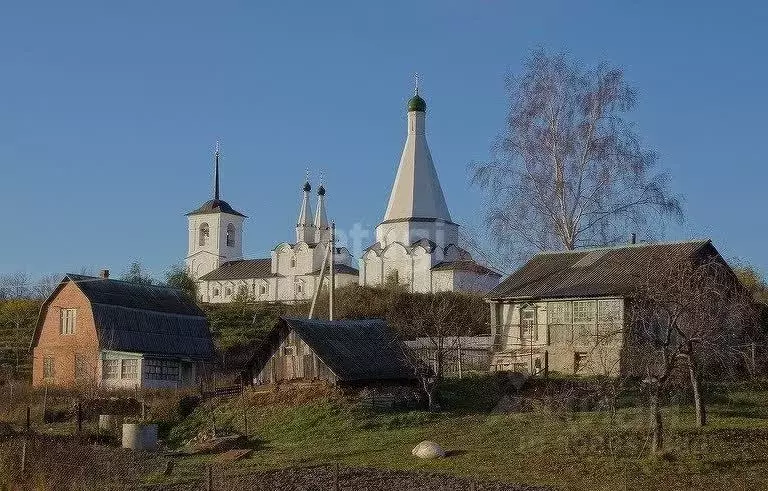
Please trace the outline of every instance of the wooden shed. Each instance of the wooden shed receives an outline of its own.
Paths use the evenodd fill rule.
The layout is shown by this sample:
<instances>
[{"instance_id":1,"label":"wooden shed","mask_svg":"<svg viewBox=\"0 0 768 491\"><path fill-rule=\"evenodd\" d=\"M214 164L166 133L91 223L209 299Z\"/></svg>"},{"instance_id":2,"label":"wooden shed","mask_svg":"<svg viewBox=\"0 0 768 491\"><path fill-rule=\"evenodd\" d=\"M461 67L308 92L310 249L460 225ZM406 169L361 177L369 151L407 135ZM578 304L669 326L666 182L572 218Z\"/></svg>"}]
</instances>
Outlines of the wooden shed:
<instances>
[{"instance_id":1,"label":"wooden shed","mask_svg":"<svg viewBox=\"0 0 768 491\"><path fill-rule=\"evenodd\" d=\"M414 372L406 357L406 350L382 319L348 320L333 321L290 318L280 318L263 343L254 355L249 365L254 385L304 380L324 380L336 385L363 385L374 382L409 383L415 379Z\"/></svg>"}]
</instances>

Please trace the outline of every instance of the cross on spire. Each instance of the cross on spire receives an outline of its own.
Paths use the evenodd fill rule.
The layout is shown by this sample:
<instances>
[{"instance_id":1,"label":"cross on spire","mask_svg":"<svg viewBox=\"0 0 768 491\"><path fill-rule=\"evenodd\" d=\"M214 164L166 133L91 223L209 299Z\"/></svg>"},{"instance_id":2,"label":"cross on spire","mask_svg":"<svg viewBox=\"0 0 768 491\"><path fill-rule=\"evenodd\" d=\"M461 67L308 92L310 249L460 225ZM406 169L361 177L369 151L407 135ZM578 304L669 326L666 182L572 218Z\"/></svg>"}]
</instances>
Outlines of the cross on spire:
<instances>
[{"instance_id":1,"label":"cross on spire","mask_svg":"<svg viewBox=\"0 0 768 491\"><path fill-rule=\"evenodd\" d=\"M419 75L417 71L414 75L415 83L415 95L418 96L419 94Z\"/></svg>"},{"instance_id":2,"label":"cross on spire","mask_svg":"<svg viewBox=\"0 0 768 491\"><path fill-rule=\"evenodd\" d=\"M220 144L217 139L215 149L215 171L214 182L215 180L214 189L214 199L219 201L220 197L220 193L219 170L219 166Z\"/></svg>"}]
</instances>

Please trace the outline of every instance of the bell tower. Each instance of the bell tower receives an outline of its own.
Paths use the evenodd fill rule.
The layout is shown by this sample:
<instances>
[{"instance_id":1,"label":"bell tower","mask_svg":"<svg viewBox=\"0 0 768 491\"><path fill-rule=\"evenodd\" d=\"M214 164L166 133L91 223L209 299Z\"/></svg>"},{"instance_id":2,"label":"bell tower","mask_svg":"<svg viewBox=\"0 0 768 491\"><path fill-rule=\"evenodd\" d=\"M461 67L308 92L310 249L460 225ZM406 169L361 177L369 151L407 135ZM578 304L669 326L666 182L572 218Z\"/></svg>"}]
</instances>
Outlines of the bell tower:
<instances>
[{"instance_id":1,"label":"bell tower","mask_svg":"<svg viewBox=\"0 0 768 491\"><path fill-rule=\"evenodd\" d=\"M214 180L213 199L206 202L194 211L187 213L188 223L188 251L185 262L189 274L196 279L216 269L228 261L242 259L243 222L246 216L235 210L225 201L220 198L220 177L219 173L220 155L219 143L217 141L214 156Z\"/></svg>"}]
</instances>

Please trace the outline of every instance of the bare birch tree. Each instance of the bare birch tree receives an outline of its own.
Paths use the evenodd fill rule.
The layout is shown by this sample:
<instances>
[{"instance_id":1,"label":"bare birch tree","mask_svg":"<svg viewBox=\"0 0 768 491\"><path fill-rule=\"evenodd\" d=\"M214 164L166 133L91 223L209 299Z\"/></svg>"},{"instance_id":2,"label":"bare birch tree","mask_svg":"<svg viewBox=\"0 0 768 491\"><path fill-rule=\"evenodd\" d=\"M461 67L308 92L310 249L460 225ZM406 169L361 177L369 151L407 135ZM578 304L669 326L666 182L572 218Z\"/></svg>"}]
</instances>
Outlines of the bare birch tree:
<instances>
[{"instance_id":1,"label":"bare birch tree","mask_svg":"<svg viewBox=\"0 0 768 491\"><path fill-rule=\"evenodd\" d=\"M624 117L636 104L636 90L625 81L623 70L601 64L594 69L587 69L561 55L551 55L539 49L528 57L522 76L508 78L507 87L510 98L510 107L505 126L493 147L491 160L471 164L472 182L486 193L488 202L485 217L497 246L523 254L538 250L567 249L620 242L630 231L648 234L653 231L654 219L682 219L680 200L667 192L668 175L655 171L657 155L643 146L631 123Z\"/></svg>"},{"instance_id":2,"label":"bare birch tree","mask_svg":"<svg viewBox=\"0 0 768 491\"><path fill-rule=\"evenodd\" d=\"M630 317L630 357L636 369L644 373L652 418L652 448L655 453L663 448L663 432L661 412L661 397L663 390L677 371L687 374L693 395L697 426L706 425L706 409L701 389L702 379L708 372L716 371L723 375L726 371L743 369L745 341L749 339L756 320L751 296L721 257L716 255L703 258L677 257L657 257L649 265L631 302Z\"/></svg>"}]
</instances>

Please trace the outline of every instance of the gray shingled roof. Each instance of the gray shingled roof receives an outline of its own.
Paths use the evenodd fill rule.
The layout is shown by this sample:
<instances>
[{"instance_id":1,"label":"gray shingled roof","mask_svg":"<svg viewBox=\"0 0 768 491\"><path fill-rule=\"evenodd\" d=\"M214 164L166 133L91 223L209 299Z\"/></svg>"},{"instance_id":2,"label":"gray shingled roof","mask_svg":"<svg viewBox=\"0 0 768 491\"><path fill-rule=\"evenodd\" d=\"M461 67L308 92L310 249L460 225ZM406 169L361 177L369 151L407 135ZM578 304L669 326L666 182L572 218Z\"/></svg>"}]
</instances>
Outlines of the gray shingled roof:
<instances>
[{"instance_id":1,"label":"gray shingled roof","mask_svg":"<svg viewBox=\"0 0 768 491\"><path fill-rule=\"evenodd\" d=\"M101 349L200 359L211 359L214 355L214 347L206 318L203 312L187 294L180 290L167 287L144 285L115 280L80 275L68 274L43 306L33 345L36 341L47 305L67 282L75 282L90 302Z\"/></svg>"},{"instance_id":2,"label":"gray shingled roof","mask_svg":"<svg viewBox=\"0 0 768 491\"><path fill-rule=\"evenodd\" d=\"M219 213L226 213L243 217L247 216L233 209L226 201L218 199L213 199L206 202L197 209L188 213L187 216L202 214Z\"/></svg>"},{"instance_id":3,"label":"gray shingled roof","mask_svg":"<svg viewBox=\"0 0 768 491\"><path fill-rule=\"evenodd\" d=\"M717 255L717 251L708 239L684 242L631 244L624 246L541 253L536 255L523 266L503 281L485 296L490 299L531 298L558 298L591 297L614 295L628 295L636 290L638 281L644 271L654 264L654 258L665 257L693 257L700 254Z\"/></svg>"},{"instance_id":4,"label":"gray shingled roof","mask_svg":"<svg viewBox=\"0 0 768 491\"><path fill-rule=\"evenodd\" d=\"M342 274L359 275L359 270L355 268L345 264L336 263L334 266L334 271L338 274ZM312 272L313 275L320 275L320 268Z\"/></svg>"},{"instance_id":5,"label":"gray shingled roof","mask_svg":"<svg viewBox=\"0 0 768 491\"><path fill-rule=\"evenodd\" d=\"M200 277L200 280L208 281L213 280L228 280L272 277L277 276L271 272L271 258L259 258L261 259L239 260L226 262L216 269Z\"/></svg>"},{"instance_id":6,"label":"gray shingled roof","mask_svg":"<svg viewBox=\"0 0 768 491\"><path fill-rule=\"evenodd\" d=\"M459 260L455 261L444 261L437 264L431 268L433 271L450 270L454 270L467 271L482 275L486 275L500 277L501 274L475 262L472 260Z\"/></svg>"},{"instance_id":7,"label":"gray shingled roof","mask_svg":"<svg viewBox=\"0 0 768 491\"><path fill-rule=\"evenodd\" d=\"M405 360L405 349L390 330L383 319L345 320L334 321L291 318L281 318L266 342L262 347L268 346L271 339L284 324L291 328L336 375L340 382L353 382L383 380L407 380L415 378L413 369ZM266 361L267 356L262 356L262 361Z\"/></svg>"}]
</instances>

